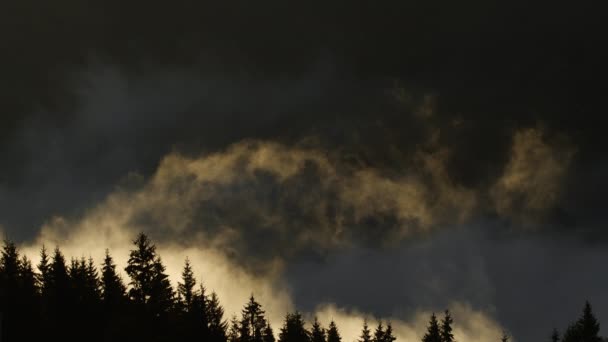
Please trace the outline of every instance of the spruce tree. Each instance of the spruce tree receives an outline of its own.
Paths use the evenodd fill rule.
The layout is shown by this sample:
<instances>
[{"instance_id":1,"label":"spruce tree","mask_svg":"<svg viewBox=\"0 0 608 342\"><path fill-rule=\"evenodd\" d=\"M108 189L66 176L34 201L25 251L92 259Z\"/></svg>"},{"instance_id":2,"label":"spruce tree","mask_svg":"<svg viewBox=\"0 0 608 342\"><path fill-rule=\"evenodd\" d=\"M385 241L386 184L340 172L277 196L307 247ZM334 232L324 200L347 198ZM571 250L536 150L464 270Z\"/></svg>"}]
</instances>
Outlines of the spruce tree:
<instances>
[{"instance_id":1,"label":"spruce tree","mask_svg":"<svg viewBox=\"0 0 608 342\"><path fill-rule=\"evenodd\" d=\"M372 341L375 342L385 342L385 332L381 320L378 324L378 326L376 327Z\"/></svg>"},{"instance_id":2,"label":"spruce tree","mask_svg":"<svg viewBox=\"0 0 608 342\"><path fill-rule=\"evenodd\" d=\"M371 332L369 329L367 322L367 321L365 318L363 325L362 331L360 336L358 340L358 342L371 342L372 340L371 336Z\"/></svg>"},{"instance_id":3,"label":"spruce tree","mask_svg":"<svg viewBox=\"0 0 608 342\"><path fill-rule=\"evenodd\" d=\"M562 342L577 342L581 341L586 342L599 342L602 340L599 336L599 324L592 311L591 304L587 301L583 310L583 314L575 323L571 324L565 332L563 338Z\"/></svg>"},{"instance_id":4,"label":"spruce tree","mask_svg":"<svg viewBox=\"0 0 608 342\"><path fill-rule=\"evenodd\" d=\"M338 329L334 321L332 320L329 325L329 327L327 331L327 342L341 342L341 337L339 333Z\"/></svg>"},{"instance_id":5,"label":"spruce tree","mask_svg":"<svg viewBox=\"0 0 608 342\"><path fill-rule=\"evenodd\" d=\"M255 299L253 295L252 295L242 311L242 316L239 327L239 338L240 342L263 342L263 331L266 326L266 320L264 316L265 312L263 311L261 306Z\"/></svg>"},{"instance_id":6,"label":"spruce tree","mask_svg":"<svg viewBox=\"0 0 608 342\"><path fill-rule=\"evenodd\" d=\"M422 340L424 342L441 342L441 335L439 325L435 315L434 312L431 316L427 330L427 331Z\"/></svg>"},{"instance_id":7,"label":"spruce tree","mask_svg":"<svg viewBox=\"0 0 608 342\"><path fill-rule=\"evenodd\" d=\"M194 276L193 271L188 258L186 258L184 266L182 273L182 281L178 283L178 294L181 298L184 310L188 311L192 311L193 302L195 294L194 288L196 284L196 280Z\"/></svg>"},{"instance_id":8,"label":"spruce tree","mask_svg":"<svg viewBox=\"0 0 608 342\"><path fill-rule=\"evenodd\" d=\"M599 331L600 327L599 323L593 313L590 303L587 300L583 311L583 315L579 321L581 328L581 336L585 342L600 342Z\"/></svg>"},{"instance_id":9,"label":"spruce tree","mask_svg":"<svg viewBox=\"0 0 608 342\"><path fill-rule=\"evenodd\" d=\"M240 329L239 327L239 323L237 319L236 315L233 315L230 322L230 326L227 337L228 342L238 342L240 341L239 336Z\"/></svg>"},{"instance_id":10,"label":"spruce tree","mask_svg":"<svg viewBox=\"0 0 608 342\"><path fill-rule=\"evenodd\" d=\"M389 322L388 321L386 329L384 333L384 342L393 342L397 339L396 338L393 334L392 324Z\"/></svg>"},{"instance_id":11,"label":"spruce tree","mask_svg":"<svg viewBox=\"0 0 608 342\"><path fill-rule=\"evenodd\" d=\"M275 342L275 337L273 331L269 322L267 322L265 329L264 327L263 336L263 342Z\"/></svg>"},{"instance_id":12,"label":"spruce tree","mask_svg":"<svg viewBox=\"0 0 608 342\"><path fill-rule=\"evenodd\" d=\"M60 247L56 247L51 261L49 272L49 284L51 288L52 294L51 294L57 302L56 304L61 304L60 302L66 300L69 294L70 284L68 269L63 255L59 248Z\"/></svg>"},{"instance_id":13,"label":"spruce tree","mask_svg":"<svg viewBox=\"0 0 608 342\"><path fill-rule=\"evenodd\" d=\"M50 280L50 262L48 254L45 246L43 243L40 253L40 261L37 267L39 271L38 280L38 285L43 295L46 293Z\"/></svg>"},{"instance_id":14,"label":"spruce tree","mask_svg":"<svg viewBox=\"0 0 608 342\"><path fill-rule=\"evenodd\" d=\"M20 303L19 288L19 266L20 262L18 253L15 244L5 239L3 248L0 254L0 315L3 315L1 324L4 324L4 329L0 331L0 339L12 340L18 337L21 323L21 317L19 307Z\"/></svg>"},{"instance_id":15,"label":"spruce tree","mask_svg":"<svg viewBox=\"0 0 608 342\"><path fill-rule=\"evenodd\" d=\"M449 312L449 310L446 310L441 325L441 338L442 342L454 342L454 336L452 332L452 326L453 320Z\"/></svg>"},{"instance_id":16,"label":"spruce tree","mask_svg":"<svg viewBox=\"0 0 608 342\"><path fill-rule=\"evenodd\" d=\"M36 274L33 269L31 261L25 256L23 256L20 262L19 267L19 276L20 286L25 297L34 301L37 296L37 285Z\"/></svg>"},{"instance_id":17,"label":"spruce tree","mask_svg":"<svg viewBox=\"0 0 608 342\"><path fill-rule=\"evenodd\" d=\"M163 317L167 315L173 306L174 302L174 293L167 274L165 273L166 269L162 262L160 256L157 256L153 266L153 275L151 285L150 297L148 302L149 308L155 317Z\"/></svg>"},{"instance_id":18,"label":"spruce tree","mask_svg":"<svg viewBox=\"0 0 608 342\"><path fill-rule=\"evenodd\" d=\"M20 261L18 252L15 244L11 241L5 240L4 245L2 251L0 255L0 274L2 278L0 280L7 286L12 283L16 286L19 273L19 267Z\"/></svg>"},{"instance_id":19,"label":"spruce tree","mask_svg":"<svg viewBox=\"0 0 608 342\"><path fill-rule=\"evenodd\" d=\"M85 277L85 286L87 297L87 301L95 304L99 302L101 298L101 281L96 267L92 258L93 257L89 257L84 271Z\"/></svg>"},{"instance_id":20,"label":"spruce tree","mask_svg":"<svg viewBox=\"0 0 608 342\"><path fill-rule=\"evenodd\" d=\"M104 260L102 264L101 284L102 296L102 301L107 308L114 308L124 302L125 298L126 289L120 277L116 272L116 267L110 254L108 249L106 249Z\"/></svg>"},{"instance_id":21,"label":"spruce tree","mask_svg":"<svg viewBox=\"0 0 608 342\"><path fill-rule=\"evenodd\" d=\"M219 302L219 298L215 292L212 292L209 298L207 306L207 311L209 334L209 341L214 342L225 342L227 339L227 322L223 319L224 311L222 307Z\"/></svg>"},{"instance_id":22,"label":"spruce tree","mask_svg":"<svg viewBox=\"0 0 608 342\"><path fill-rule=\"evenodd\" d=\"M128 264L125 270L131 279L130 283L129 298L135 303L140 305L145 304L150 300L155 273L156 261L156 248L145 234L141 233L133 242L135 249L131 250L129 257Z\"/></svg>"},{"instance_id":23,"label":"spruce tree","mask_svg":"<svg viewBox=\"0 0 608 342\"><path fill-rule=\"evenodd\" d=\"M295 313L288 313L285 319L284 324L279 334L279 342L310 342L309 336L309 332L305 328L305 323L300 313L296 311Z\"/></svg>"},{"instance_id":24,"label":"spruce tree","mask_svg":"<svg viewBox=\"0 0 608 342\"><path fill-rule=\"evenodd\" d=\"M140 233L133 242L135 248L130 251L128 263L125 270L131 279L130 283L131 287L129 292L129 296L134 303L141 307L154 318L165 319L170 310L173 306L173 290L160 257L156 252L156 247L145 234Z\"/></svg>"},{"instance_id":25,"label":"spruce tree","mask_svg":"<svg viewBox=\"0 0 608 342\"><path fill-rule=\"evenodd\" d=\"M311 342L326 342L326 333L324 329L323 329L318 321L317 317L315 317L312 325L311 334Z\"/></svg>"}]
</instances>

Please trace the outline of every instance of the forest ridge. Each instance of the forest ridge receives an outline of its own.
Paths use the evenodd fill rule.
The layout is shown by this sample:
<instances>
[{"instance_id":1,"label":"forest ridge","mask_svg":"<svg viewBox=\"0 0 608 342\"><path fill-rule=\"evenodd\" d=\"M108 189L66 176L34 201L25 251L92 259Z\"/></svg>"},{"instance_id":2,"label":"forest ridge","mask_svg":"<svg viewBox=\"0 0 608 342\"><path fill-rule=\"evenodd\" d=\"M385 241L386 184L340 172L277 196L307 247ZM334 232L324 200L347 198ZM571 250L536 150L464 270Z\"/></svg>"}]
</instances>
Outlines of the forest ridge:
<instances>
[{"instance_id":1,"label":"forest ridge","mask_svg":"<svg viewBox=\"0 0 608 342\"><path fill-rule=\"evenodd\" d=\"M108 249L99 269L91 258L71 259L69 264L58 246L51 254L44 245L40 252L40 261L35 270L29 258L21 256L14 242L5 240L0 259L0 341L168 341L249 342L277 342L276 337L261 305L252 295L242 309L240 319L233 315L230 319L225 317L223 308L215 291L208 294L206 288L196 280L189 259L185 260L181 277L176 289L172 287L161 258L153 242L141 232L134 241L125 270L129 278L128 285L122 280ZM300 311L287 313L278 335L278 342L342 342L339 329L333 320L325 329L315 317L309 329ZM552 342L599 342L608 340L599 336L599 323L593 313L590 303L586 302L581 317L567 327L562 336L556 328L546 339ZM455 342L453 331L454 320L447 309L441 319L432 313L422 342ZM374 330L365 320L357 342L394 342L396 338L390 322L379 322ZM505 331L502 336L497 336L497 341L506 342L511 338Z\"/></svg>"}]
</instances>

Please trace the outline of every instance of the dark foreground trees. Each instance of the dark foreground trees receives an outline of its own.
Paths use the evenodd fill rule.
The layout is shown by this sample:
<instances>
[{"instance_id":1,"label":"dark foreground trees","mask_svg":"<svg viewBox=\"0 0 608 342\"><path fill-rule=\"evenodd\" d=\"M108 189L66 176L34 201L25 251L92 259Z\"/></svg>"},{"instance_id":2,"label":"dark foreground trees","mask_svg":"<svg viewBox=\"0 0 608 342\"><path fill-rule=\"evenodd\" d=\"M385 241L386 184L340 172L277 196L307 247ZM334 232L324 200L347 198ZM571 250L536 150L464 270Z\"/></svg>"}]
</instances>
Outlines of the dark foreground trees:
<instances>
[{"instance_id":1,"label":"dark foreground trees","mask_svg":"<svg viewBox=\"0 0 608 342\"><path fill-rule=\"evenodd\" d=\"M186 258L181 277L175 290L168 279L163 262L151 240L145 234L139 234L134 241L125 270L128 277L126 286L109 251L98 269L90 257L67 260L58 247L50 253L43 245L36 270L25 256L21 256L14 243L5 240L0 256L0 342L20 341L194 341L217 342L275 342L278 336L278 342L355 342L343 340L334 320L325 329L315 317L309 329L302 314L298 312L288 313L276 336L262 306L252 295L242 309L240 318L234 316L228 323L218 296L212 291L209 295L204 286L197 281L190 261ZM591 306L587 301L582 316L565 330L561 339L556 329L551 336L551 342L601 342L599 335L599 324L592 312ZM448 310L441 320L432 315L422 342L454 342L453 319ZM379 322L375 328L370 328L365 320L358 342L394 342L396 339L390 322ZM505 334L495 340L508 341L509 335Z\"/></svg>"}]
</instances>

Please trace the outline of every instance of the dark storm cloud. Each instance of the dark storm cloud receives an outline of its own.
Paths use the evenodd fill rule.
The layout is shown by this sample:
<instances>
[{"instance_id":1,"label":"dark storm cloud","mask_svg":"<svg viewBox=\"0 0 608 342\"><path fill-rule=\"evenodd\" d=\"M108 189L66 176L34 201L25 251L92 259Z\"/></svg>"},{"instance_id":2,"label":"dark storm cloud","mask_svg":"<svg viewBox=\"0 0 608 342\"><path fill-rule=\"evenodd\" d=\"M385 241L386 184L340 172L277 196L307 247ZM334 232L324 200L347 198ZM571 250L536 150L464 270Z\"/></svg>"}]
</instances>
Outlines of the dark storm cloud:
<instances>
[{"instance_id":1,"label":"dark storm cloud","mask_svg":"<svg viewBox=\"0 0 608 342\"><path fill-rule=\"evenodd\" d=\"M30 241L53 215L68 217L67 229L107 222L121 212L105 196L142 206L119 223L152 231L168 240L182 240L192 232L205 231L219 247L232 246L233 259L244 264L248 257L266 262L276 257L294 266L286 276L293 284L298 306L326 300L387 315L399 309L381 295L376 303L335 287L359 266L377 277L395 275L393 283L377 285L354 277L348 284L363 291L402 293L403 307L441 307L447 300L464 299L479 307L495 306L497 316L523 340L542 336L519 320L523 297L550 308L552 297L568 298L569 312L584 298L568 297L566 289L573 289L595 301L600 314L608 306L598 290L605 281L591 270L576 267L574 263L590 257L598 267L607 256L582 244L594 240L601 247L605 237L604 199L606 189L603 114L606 110L600 81L606 76L602 12L584 4L511 1L502 5L487 2L359 1L296 4L277 1L198 2L178 1L163 5L118 1L83 2L64 0L46 4L26 0L0 12L0 40L4 45L0 58L1 122L0 224L12 239ZM187 193L192 180L212 169L212 154L227 160L236 155L242 158L205 179L205 191ZM255 161L268 145L291 162L300 163L294 172L269 160ZM445 228L459 220L492 222L472 232ZM422 276L412 282L385 266L398 264ZM416 239L408 243L385 244L413 227ZM520 229L521 238L485 236ZM564 326L565 318L552 313L546 324ZM168 186L150 190L155 178L167 181ZM317 284L324 297L317 297L305 287ZM311 271L327 282L306 282ZM153 201L177 193L178 202ZM173 168L179 171L167 178L157 175ZM571 283L577 278L587 279L592 286ZM422 232L440 233L427 242ZM231 170L244 177L224 179ZM204 163L203 170L180 171ZM554 268L550 260L558 260L563 269ZM543 283L558 283L547 292ZM348 228L345 239L336 228ZM397 283L409 291L398 292ZM572 275L555 279L556 273ZM172 214L159 220L158 213Z\"/></svg>"},{"instance_id":2,"label":"dark storm cloud","mask_svg":"<svg viewBox=\"0 0 608 342\"><path fill-rule=\"evenodd\" d=\"M488 227L488 222L440 232L424 240L406 244L398 248L380 251L371 249L354 249L333 254L325 260L304 259L291 265L287 277L298 307L311 310L319 298L332 301L338 305L348 305L379 316L414 316L416 308L425 307L440 312L452 302L466 301L476 308L485 310L507 327L518 340L544 340L553 327L566 327L580 310L582 300L572 293L579 293L592 302L599 319L605 319L608 300L604 290L608 280L598 274L608 256L605 248L598 246L592 247L563 235L554 237L522 235L501 232L499 238L487 228L497 230L496 226ZM530 317L543 317L537 321Z\"/></svg>"}]
</instances>

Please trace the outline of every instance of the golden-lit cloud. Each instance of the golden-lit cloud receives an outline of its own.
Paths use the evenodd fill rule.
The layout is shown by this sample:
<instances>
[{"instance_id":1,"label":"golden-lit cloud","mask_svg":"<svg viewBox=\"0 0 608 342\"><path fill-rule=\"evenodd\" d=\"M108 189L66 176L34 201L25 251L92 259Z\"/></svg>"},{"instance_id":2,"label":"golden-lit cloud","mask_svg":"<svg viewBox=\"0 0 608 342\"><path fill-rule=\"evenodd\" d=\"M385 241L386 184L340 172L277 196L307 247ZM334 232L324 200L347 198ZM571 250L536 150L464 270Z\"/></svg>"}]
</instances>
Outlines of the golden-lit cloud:
<instances>
[{"instance_id":1,"label":"golden-lit cloud","mask_svg":"<svg viewBox=\"0 0 608 342\"><path fill-rule=\"evenodd\" d=\"M341 330L343 341L356 341L359 337L365 319L373 332L378 320L382 320L384 325L389 321L393 328L394 334L398 341L420 341L426 332L426 328L432 312L427 310L417 310L408 320L392 317L376 317L354 310L341 309L332 304L323 304L317 308L316 315L322 323L327 324L333 319ZM479 342L498 340L503 328L485 312L475 310L469 305L463 303L455 302L450 304L449 309L452 316L455 320L453 333L456 341ZM438 319L442 318L443 312L436 312Z\"/></svg>"},{"instance_id":2,"label":"golden-lit cloud","mask_svg":"<svg viewBox=\"0 0 608 342\"><path fill-rule=\"evenodd\" d=\"M559 147L547 142L542 129L536 128L529 128L517 132L514 136L509 160L502 175L491 189L491 195L494 201L497 213L502 216L525 222L536 220L556 204L559 199L563 180L566 175L575 150L571 146Z\"/></svg>"},{"instance_id":3,"label":"golden-lit cloud","mask_svg":"<svg viewBox=\"0 0 608 342\"><path fill-rule=\"evenodd\" d=\"M243 141L220 152L194 157L172 153L163 158L155 174L147 182L135 177L137 182L118 188L103 201L78 218L54 217L43 226L37 239L21 247L36 263L41 244L51 248L57 244L68 257L92 257L100 263L107 247L122 270L126 263L132 240L137 232L146 231L154 238L172 281L176 285L185 257L190 258L198 279L210 290L216 291L229 316L237 313L252 292L265 308L275 328L280 326L284 313L295 309L292 297L282 279L289 256L302 248L323 249L348 246L354 243L363 243L358 236L367 234L367 221L378 216L390 217L388 232L378 235L387 240L403 239L413 232L426 231L438 223L462 221L475 205L475 194L451 182L444 165L448 150L441 150L431 153L416 153L415 167L398 175L387 175L381 170L368 167L354 167L343 164L329 152L320 149L260 141ZM363 314L339 310L326 304L314 312L324 321L333 316L339 324L346 341L352 340L359 332ZM411 323L390 318L399 337L405 339L421 333L423 313ZM480 313L464 310L460 319L474 326L476 320L493 321Z\"/></svg>"}]
</instances>

